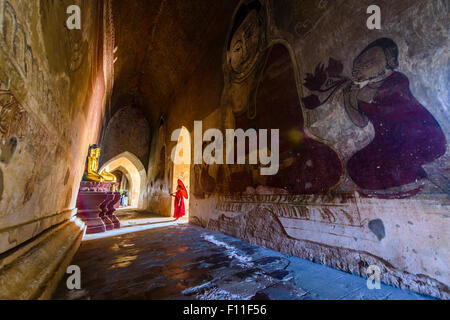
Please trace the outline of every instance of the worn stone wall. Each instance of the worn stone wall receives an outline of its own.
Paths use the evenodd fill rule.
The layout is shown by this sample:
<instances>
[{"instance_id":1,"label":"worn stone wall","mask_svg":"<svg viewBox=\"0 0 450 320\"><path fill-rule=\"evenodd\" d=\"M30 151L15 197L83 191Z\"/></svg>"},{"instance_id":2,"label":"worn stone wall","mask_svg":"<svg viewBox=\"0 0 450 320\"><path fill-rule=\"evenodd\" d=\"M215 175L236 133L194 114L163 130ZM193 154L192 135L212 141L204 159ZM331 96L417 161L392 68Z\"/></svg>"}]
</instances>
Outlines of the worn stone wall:
<instances>
[{"instance_id":1,"label":"worn stone wall","mask_svg":"<svg viewBox=\"0 0 450 320\"><path fill-rule=\"evenodd\" d=\"M159 125L153 130L150 151L147 186L145 192L146 192L148 201L147 208L154 212L164 216L170 216L171 201L170 192L171 187L170 182L170 157L167 145L167 130L166 121L162 115Z\"/></svg>"},{"instance_id":2,"label":"worn stone wall","mask_svg":"<svg viewBox=\"0 0 450 320\"><path fill-rule=\"evenodd\" d=\"M166 216L171 214L172 199L168 193L173 192L174 170L174 165L171 159L172 150L176 145L176 141L171 141L171 136L174 130L184 127L192 134L193 130L194 120L204 120L204 126L220 127L221 112L219 107L223 85L222 60L223 44L226 40L228 25L238 0L226 0L216 1L210 5L199 5L198 1L192 1L178 2L162 8L161 16L158 21L162 25L166 19L176 16L178 24L162 27L157 26L152 40L154 45L149 48L148 59L152 60L147 67L145 77L158 76L164 81L156 83L144 77L142 89L145 99L141 102L151 101L150 111L157 114L151 117L152 136L148 169L148 180L146 194L148 201L148 209ZM159 85L164 87L162 97L154 93ZM193 181L194 177L191 171L190 180L184 183L194 188ZM160 60L166 62L160 67L154 62ZM169 88L173 90L168 95L170 99L164 99ZM175 44L173 38L179 39ZM183 9L176 9L179 5ZM178 29L183 26L182 32ZM206 33L200 30L209 30ZM170 82L175 82L169 87Z\"/></svg>"},{"instance_id":3,"label":"worn stone wall","mask_svg":"<svg viewBox=\"0 0 450 320\"><path fill-rule=\"evenodd\" d=\"M105 91L111 89L112 61L110 56L105 59L104 44L112 37L104 32L107 2L86 0L34 1L0 0L0 202L0 253L4 253L0 265L0 296L7 298L49 297L52 288L51 279L55 274L61 276L60 268L68 263L81 240L82 224L78 227L68 221L76 213L75 202L89 144L97 142L102 115L104 111ZM81 6L82 30L66 29L67 7L74 4ZM25 281L31 273L11 278L7 272L15 272L15 266L37 273L43 277L32 279L38 287L25 289L26 284L12 281ZM34 259L26 253L39 252L39 259ZM43 292L42 283L48 283L50 290ZM21 245L28 240L26 247ZM64 247L55 244L65 243Z\"/></svg>"},{"instance_id":4,"label":"worn stone wall","mask_svg":"<svg viewBox=\"0 0 450 320\"><path fill-rule=\"evenodd\" d=\"M219 102L215 99L206 100L218 107L193 120L205 120L204 128L280 128L280 169L275 176L260 176L259 166L231 165L196 165L191 167L191 222L259 244L364 276L368 266L374 264L382 268L382 281L407 289L448 299L450 279L448 263L450 257L448 212L449 204L449 155L447 142L450 137L448 77L448 2L441 1L376 1L382 11L382 30L368 30L366 9L374 1L241 1L230 21L228 37L223 43L222 66L224 83ZM354 106L360 108L356 116L350 112Z\"/></svg>"},{"instance_id":5,"label":"worn stone wall","mask_svg":"<svg viewBox=\"0 0 450 320\"><path fill-rule=\"evenodd\" d=\"M100 159L100 166L114 157L126 151L130 152L136 156L144 165L148 164L150 137L150 129L149 124L140 108L127 106L117 111L109 122L101 145L102 147L102 151Z\"/></svg>"}]
</instances>

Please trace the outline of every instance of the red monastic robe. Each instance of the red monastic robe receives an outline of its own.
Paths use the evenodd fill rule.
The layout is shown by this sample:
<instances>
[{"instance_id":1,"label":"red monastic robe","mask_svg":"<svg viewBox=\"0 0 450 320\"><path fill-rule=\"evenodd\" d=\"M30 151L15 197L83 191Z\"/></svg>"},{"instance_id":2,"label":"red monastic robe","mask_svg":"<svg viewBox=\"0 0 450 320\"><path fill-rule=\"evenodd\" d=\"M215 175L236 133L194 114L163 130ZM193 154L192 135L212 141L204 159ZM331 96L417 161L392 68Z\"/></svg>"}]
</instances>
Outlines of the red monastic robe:
<instances>
[{"instance_id":1,"label":"red monastic robe","mask_svg":"<svg viewBox=\"0 0 450 320\"><path fill-rule=\"evenodd\" d=\"M178 190L175 197L174 204L175 211L174 212L174 218L180 218L184 216L185 216L185 209L184 198L182 192L179 190Z\"/></svg>"},{"instance_id":2,"label":"red monastic robe","mask_svg":"<svg viewBox=\"0 0 450 320\"><path fill-rule=\"evenodd\" d=\"M359 108L369 119L375 128L375 137L371 143L354 155L348 162L347 166L349 175L359 187L370 190L378 190L405 185L427 176L422 166L438 158L444 154L446 149L446 140L442 130L437 122L433 117L415 98L410 91L408 77L398 72L394 72L390 77L386 79L377 92L372 103L359 102Z\"/></svg>"}]
</instances>

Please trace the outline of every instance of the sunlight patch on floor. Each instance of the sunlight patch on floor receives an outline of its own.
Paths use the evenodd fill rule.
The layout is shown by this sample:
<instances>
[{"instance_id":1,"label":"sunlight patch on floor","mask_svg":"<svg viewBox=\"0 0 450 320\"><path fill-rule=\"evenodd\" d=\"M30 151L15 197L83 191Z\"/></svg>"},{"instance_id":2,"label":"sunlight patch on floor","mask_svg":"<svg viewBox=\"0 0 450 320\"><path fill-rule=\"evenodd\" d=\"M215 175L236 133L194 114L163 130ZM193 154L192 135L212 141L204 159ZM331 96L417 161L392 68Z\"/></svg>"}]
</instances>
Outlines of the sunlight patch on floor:
<instances>
[{"instance_id":1,"label":"sunlight patch on floor","mask_svg":"<svg viewBox=\"0 0 450 320\"><path fill-rule=\"evenodd\" d=\"M136 232L152 229L155 229L164 227L181 225L188 224L188 220L183 220L175 221L173 220L166 222L159 222L159 223L155 221L154 223L150 222L145 224L133 226L128 225L120 228L120 229L111 230L103 233L93 234L85 234L82 241L86 241L111 237Z\"/></svg>"}]
</instances>

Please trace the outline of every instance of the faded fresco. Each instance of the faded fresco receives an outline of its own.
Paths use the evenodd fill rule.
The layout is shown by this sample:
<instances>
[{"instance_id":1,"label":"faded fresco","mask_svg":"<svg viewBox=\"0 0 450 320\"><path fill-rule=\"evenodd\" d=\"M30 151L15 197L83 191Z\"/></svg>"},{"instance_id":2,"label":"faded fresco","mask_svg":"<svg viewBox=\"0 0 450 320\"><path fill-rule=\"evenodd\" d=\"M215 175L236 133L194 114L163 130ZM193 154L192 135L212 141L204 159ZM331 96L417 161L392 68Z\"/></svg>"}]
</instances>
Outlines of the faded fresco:
<instances>
[{"instance_id":1,"label":"faded fresco","mask_svg":"<svg viewBox=\"0 0 450 320\"><path fill-rule=\"evenodd\" d=\"M258 189L267 193L316 194L359 191L363 194L381 198L401 198L413 196L422 191L426 183L434 184L423 167L444 155L446 148L446 140L442 128L430 112L411 93L407 76L398 71L400 49L394 40L383 37L371 42L359 53L354 54L351 75L345 75L343 62L333 58L312 68L310 73L301 76L292 47L288 41L270 38L267 34L270 27L268 23L270 14L265 1L243 1L235 13L226 45L226 59L224 68L225 84L222 100L225 128L257 129L264 128L280 128L280 169L277 175L268 177L258 176L259 167L252 165L229 165L224 168L229 177L228 188L229 193L243 193ZM200 175L208 179L204 168Z\"/></svg>"},{"instance_id":2,"label":"faded fresco","mask_svg":"<svg viewBox=\"0 0 450 320\"><path fill-rule=\"evenodd\" d=\"M326 70L322 64L316 67L314 75L309 74L305 80L304 86L314 93L302 99L306 108L313 109L321 107L338 92L343 94L345 114L357 128L366 128L370 123L374 131L374 136L368 145L358 150L352 150L354 153L347 162L347 172L352 181L361 189L374 190L384 190L384 196L399 197L412 196L421 191L427 174L421 165L431 162L444 155L446 148L446 140L443 132L438 123L428 110L418 102L409 89L409 79L403 74L396 71L398 64L398 45L390 38L380 38L369 44L354 60L351 80L342 75L342 63L331 58ZM325 132L325 139L329 138ZM342 153L347 151L344 147Z\"/></svg>"},{"instance_id":3,"label":"faded fresco","mask_svg":"<svg viewBox=\"0 0 450 320\"><path fill-rule=\"evenodd\" d=\"M193 165L193 193L196 201L191 200L191 221L205 227L232 235L241 239L364 276L368 265L375 264L382 267L384 282L419 292L445 297L449 294L448 249L448 199L450 179L447 150L448 122L446 76L445 40L442 34L446 21L442 14L447 6L442 0L431 3L400 1L394 5L386 0L379 4L386 9L384 29L368 33L365 23L368 1L284 1L244 0L236 7L224 46L223 63L224 84L221 99L221 124L224 128L280 129L280 170L275 176L261 176L258 165ZM355 8L355 16L337 25L333 17L348 15L349 8ZM422 25L437 30L431 38L418 31ZM419 11L422 20L414 21Z\"/></svg>"},{"instance_id":4,"label":"faded fresco","mask_svg":"<svg viewBox=\"0 0 450 320\"><path fill-rule=\"evenodd\" d=\"M308 132L305 123L296 83L297 72L295 61L292 60L288 47L283 43L268 43L266 35L267 10L258 0L242 4L235 16L229 37L225 72L226 84L223 95L223 107L225 111L224 124L226 128L256 129L273 128L280 128L280 169L277 175L264 177L259 175L259 167L255 165L231 165L227 167L230 177L229 193L237 193L259 188L271 193L287 193L301 194L326 193L334 189L340 181L342 170L341 160L333 149ZM284 109L277 112L278 107Z\"/></svg>"}]
</instances>

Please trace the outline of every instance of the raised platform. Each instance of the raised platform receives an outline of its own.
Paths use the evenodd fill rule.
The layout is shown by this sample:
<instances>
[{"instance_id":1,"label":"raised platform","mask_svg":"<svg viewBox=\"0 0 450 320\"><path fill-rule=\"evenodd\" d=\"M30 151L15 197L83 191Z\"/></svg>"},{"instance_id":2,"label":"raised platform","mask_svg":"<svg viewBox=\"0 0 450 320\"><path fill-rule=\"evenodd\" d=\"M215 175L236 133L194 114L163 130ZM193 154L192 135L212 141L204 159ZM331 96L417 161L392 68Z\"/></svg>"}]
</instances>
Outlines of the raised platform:
<instances>
[{"instance_id":1,"label":"raised platform","mask_svg":"<svg viewBox=\"0 0 450 320\"><path fill-rule=\"evenodd\" d=\"M99 182L81 181L80 189L77 200L78 216L86 225L86 234L90 234L106 232L106 231L120 228L120 222L114 213L119 206L120 194L121 193L110 190L117 190L117 183L111 182Z\"/></svg>"}]
</instances>

